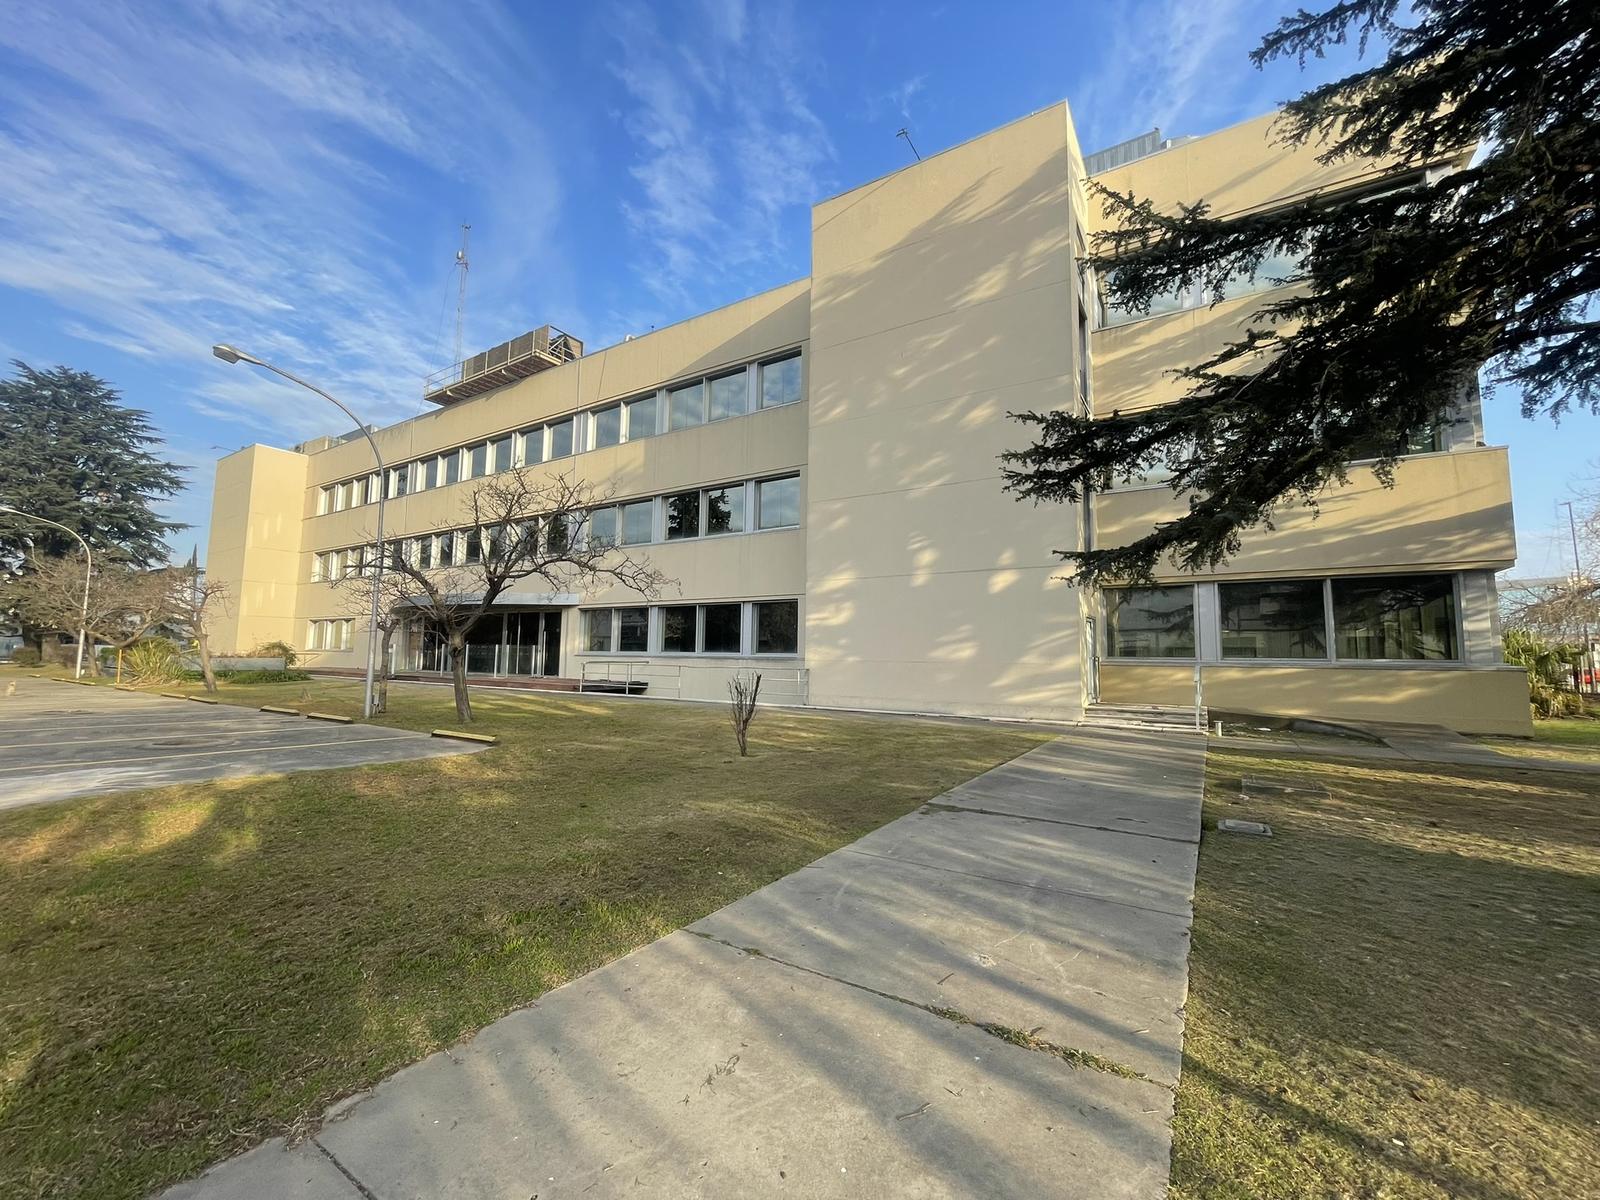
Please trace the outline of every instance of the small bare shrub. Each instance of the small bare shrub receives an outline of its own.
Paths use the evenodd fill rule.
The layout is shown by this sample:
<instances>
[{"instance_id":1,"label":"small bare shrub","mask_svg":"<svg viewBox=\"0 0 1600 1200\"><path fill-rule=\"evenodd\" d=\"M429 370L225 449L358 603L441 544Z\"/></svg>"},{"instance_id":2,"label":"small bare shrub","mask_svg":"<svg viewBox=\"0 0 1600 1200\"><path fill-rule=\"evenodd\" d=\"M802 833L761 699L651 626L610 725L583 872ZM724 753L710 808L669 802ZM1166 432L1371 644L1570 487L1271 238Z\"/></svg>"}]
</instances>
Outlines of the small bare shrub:
<instances>
[{"instance_id":1,"label":"small bare shrub","mask_svg":"<svg viewBox=\"0 0 1600 1200\"><path fill-rule=\"evenodd\" d=\"M758 673L748 676L740 671L729 681L730 703L730 716L741 757L748 757L748 729L754 718L762 676Z\"/></svg>"}]
</instances>

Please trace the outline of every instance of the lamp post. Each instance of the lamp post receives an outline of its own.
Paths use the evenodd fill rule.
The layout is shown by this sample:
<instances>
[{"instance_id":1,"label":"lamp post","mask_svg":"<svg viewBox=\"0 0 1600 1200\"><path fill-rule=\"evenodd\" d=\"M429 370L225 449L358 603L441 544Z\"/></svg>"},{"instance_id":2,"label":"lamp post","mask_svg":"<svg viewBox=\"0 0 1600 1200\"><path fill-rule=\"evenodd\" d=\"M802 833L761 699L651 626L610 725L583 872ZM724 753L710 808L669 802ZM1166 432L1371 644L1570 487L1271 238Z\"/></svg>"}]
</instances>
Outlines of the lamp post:
<instances>
[{"instance_id":1,"label":"lamp post","mask_svg":"<svg viewBox=\"0 0 1600 1200\"><path fill-rule=\"evenodd\" d=\"M86 568L84 588L80 617L80 623L75 672L75 678L82 678L86 641L88 609L92 576L92 552L86 540L70 527L36 515L27 513L8 505L0 505L0 513L7 513L62 530L77 540L82 547L86 556Z\"/></svg>"},{"instance_id":2,"label":"lamp post","mask_svg":"<svg viewBox=\"0 0 1600 1200\"><path fill-rule=\"evenodd\" d=\"M379 604L384 563L384 520L387 483L383 458L376 442L368 428L348 407L328 393L292 373L226 344L213 345L212 352L215 357L230 364L244 362L263 368L314 393L333 404L359 428L369 445L376 461L379 490L376 523L376 573L372 583L363 716L368 719L373 715L375 692L375 664L378 642Z\"/></svg>"}]
</instances>

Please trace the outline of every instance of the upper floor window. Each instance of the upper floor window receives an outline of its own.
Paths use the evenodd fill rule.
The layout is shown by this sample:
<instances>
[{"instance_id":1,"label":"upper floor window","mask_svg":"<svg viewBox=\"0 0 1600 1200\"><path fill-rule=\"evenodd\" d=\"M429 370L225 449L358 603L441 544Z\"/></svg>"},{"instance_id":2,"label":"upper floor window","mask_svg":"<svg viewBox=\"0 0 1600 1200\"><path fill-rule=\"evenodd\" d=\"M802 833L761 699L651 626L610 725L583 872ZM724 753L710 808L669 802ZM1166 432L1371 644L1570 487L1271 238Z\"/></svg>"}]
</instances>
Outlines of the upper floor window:
<instances>
[{"instance_id":1,"label":"upper floor window","mask_svg":"<svg viewBox=\"0 0 1600 1200\"><path fill-rule=\"evenodd\" d=\"M550 440L549 457L553 459L565 457L573 453L573 420L569 418L549 425Z\"/></svg>"},{"instance_id":2,"label":"upper floor window","mask_svg":"<svg viewBox=\"0 0 1600 1200\"><path fill-rule=\"evenodd\" d=\"M709 420L716 421L745 414L748 404L748 373L742 369L734 373L712 378L709 382Z\"/></svg>"},{"instance_id":3,"label":"upper floor window","mask_svg":"<svg viewBox=\"0 0 1600 1200\"><path fill-rule=\"evenodd\" d=\"M595 411L592 415L593 433L592 442L594 449L620 444L622 437L622 409L620 405L613 405Z\"/></svg>"},{"instance_id":4,"label":"upper floor window","mask_svg":"<svg viewBox=\"0 0 1600 1200\"><path fill-rule=\"evenodd\" d=\"M759 403L761 408L770 408L796 402L801 399L801 358L798 351L790 356L762 363L759 368Z\"/></svg>"},{"instance_id":5,"label":"upper floor window","mask_svg":"<svg viewBox=\"0 0 1600 1200\"><path fill-rule=\"evenodd\" d=\"M1098 300L1099 328L1108 328L1155 316L1204 307L1219 298L1217 294L1201 287L1198 283L1153 297L1146 309L1125 308L1112 301L1109 286L1115 275L1115 268L1104 272ZM1254 271L1240 271L1223 285L1220 299L1230 299L1262 292L1284 285L1295 277L1300 268L1301 256L1296 252L1266 257Z\"/></svg>"},{"instance_id":6,"label":"upper floor window","mask_svg":"<svg viewBox=\"0 0 1600 1200\"><path fill-rule=\"evenodd\" d=\"M626 413L626 437L630 442L653 436L658 432L658 414L659 404L657 395L653 393L649 395L625 402L623 406Z\"/></svg>"},{"instance_id":7,"label":"upper floor window","mask_svg":"<svg viewBox=\"0 0 1600 1200\"><path fill-rule=\"evenodd\" d=\"M694 426L704 423L705 415L704 386L697 381L691 384L668 390L667 397L670 430L677 430Z\"/></svg>"},{"instance_id":8,"label":"upper floor window","mask_svg":"<svg viewBox=\"0 0 1600 1200\"><path fill-rule=\"evenodd\" d=\"M798 526L800 522L800 493L798 476L788 476L783 478L763 480L757 483L757 527L762 530Z\"/></svg>"}]
</instances>

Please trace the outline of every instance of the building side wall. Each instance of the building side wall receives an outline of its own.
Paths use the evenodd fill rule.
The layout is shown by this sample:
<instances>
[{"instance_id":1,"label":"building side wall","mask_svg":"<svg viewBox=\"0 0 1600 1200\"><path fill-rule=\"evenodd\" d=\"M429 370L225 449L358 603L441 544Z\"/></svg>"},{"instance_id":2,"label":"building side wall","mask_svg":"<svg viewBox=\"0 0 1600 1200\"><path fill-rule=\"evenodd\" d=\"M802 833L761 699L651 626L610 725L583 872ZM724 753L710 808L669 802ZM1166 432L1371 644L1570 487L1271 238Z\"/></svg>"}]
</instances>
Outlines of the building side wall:
<instances>
[{"instance_id":1,"label":"building side wall","mask_svg":"<svg viewBox=\"0 0 1600 1200\"><path fill-rule=\"evenodd\" d=\"M1072 719L1081 711L1079 604L1050 551L1077 545L1077 522L1070 508L1020 506L1002 490L997 455L1025 438L1006 412L1076 404L1073 317L1076 290L1069 116L1062 104L817 206L813 215L811 418L808 458L806 646L813 704Z\"/></svg>"},{"instance_id":2,"label":"building side wall","mask_svg":"<svg viewBox=\"0 0 1600 1200\"><path fill-rule=\"evenodd\" d=\"M246 652L264 641L284 640L297 647L303 643L297 622L303 523L295 500L304 492L308 460L304 455L256 444L220 460L216 471L207 566L208 577L228 585L228 600L209 621L213 652L222 654Z\"/></svg>"},{"instance_id":3,"label":"building side wall","mask_svg":"<svg viewBox=\"0 0 1600 1200\"><path fill-rule=\"evenodd\" d=\"M1513 665L1470 668L1406 664L1356 667L1243 664L1206 664L1203 669L1203 699L1211 710L1270 716L1436 724L1467 733L1514 736L1532 735L1526 671ZM1195 693L1193 665L1106 660L1100 670L1102 698L1109 703L1192 705Z\"/></svg>"}]
</instances>

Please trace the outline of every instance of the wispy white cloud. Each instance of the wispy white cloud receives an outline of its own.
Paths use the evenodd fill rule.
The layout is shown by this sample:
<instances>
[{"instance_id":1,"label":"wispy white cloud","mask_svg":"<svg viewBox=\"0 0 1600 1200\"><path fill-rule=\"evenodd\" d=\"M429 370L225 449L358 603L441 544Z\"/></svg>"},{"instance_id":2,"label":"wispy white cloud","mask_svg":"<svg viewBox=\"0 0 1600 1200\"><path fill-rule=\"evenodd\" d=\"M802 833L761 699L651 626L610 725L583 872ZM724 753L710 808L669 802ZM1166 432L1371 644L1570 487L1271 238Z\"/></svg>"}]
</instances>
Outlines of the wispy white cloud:
<instances>
[{"instance_id":1,"label":"wispy white cloud","mask_svg":"<svg viewBox=\"0 0 1600 1200\"><path fill-rule=\"evenodd\" d=\"M143 359L168 364L194 410L282 441L326 428L336 420L286 400L275 384L209 363L209 342L231 338L313 373L363 414L384 423L417 410L421 376L441 363L430 360L443 264L426 261L439 247L398 243L390 220L423 186L459 195L478 219L526 231L519 245L505 245L494 269L474 278L488 296L554 259L549 231L561 199L551 148L539 128L484 119L488 113L520 111L537 58L500 11L486 3L410 13L379 3L311 4L280 0L183 1L159 6L108 4L21 7L0 24L0 69L29 80L0 99L0 285L48 299L70 314L64 331Z\"/></svg>"},{"instance_id":2,"label":"wispy white cloud","mask_svg":"<svg viewBox=\"0 0 1600 1200\"><path fill-rule=\"evenodd\" d=\"M631 103L619 118L638 156L630 172L638 192L623 199L624 215L640 246L642 280L655 302L618 318L635 324L658 315L675 318L740 290L780 281L769 277L774 263L792 260L792 247L785 246L784 225L827 190L824 174L835 152L807 96L808 47L789 4L763 3L758 20L751 21L742 0L704 0L704 19L691 29L665 28L654 10L640 3L620 6L614 18L617 53L611 67Z\"/></svg>"}]
</instances>

